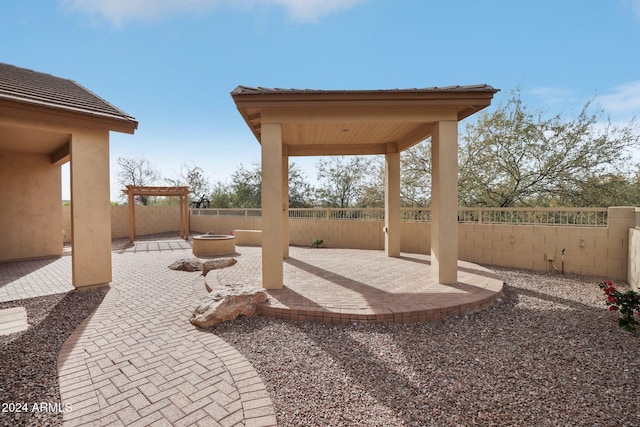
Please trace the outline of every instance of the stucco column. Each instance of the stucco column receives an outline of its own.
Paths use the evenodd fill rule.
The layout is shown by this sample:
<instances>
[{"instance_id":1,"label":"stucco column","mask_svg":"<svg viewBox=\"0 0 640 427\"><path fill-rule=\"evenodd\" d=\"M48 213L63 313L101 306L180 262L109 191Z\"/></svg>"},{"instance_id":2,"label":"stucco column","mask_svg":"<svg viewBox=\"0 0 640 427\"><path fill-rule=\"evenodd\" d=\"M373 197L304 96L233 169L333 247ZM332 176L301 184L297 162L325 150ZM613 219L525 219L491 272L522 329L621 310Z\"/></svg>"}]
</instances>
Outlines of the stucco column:
<instances>
[{"instance_id":1,"label":"stucco column","mask_svg":"<svg viewBox=\"0 0 640 427\"><path fill-rule=\"evenodd\" d=\"M457 282L458 234L457 214L458 210L458 192L457 121L441 121L436 123L432 136L432 190L431 213L431 266L433 279L444 284Z\"/></svg>"},{"instance_id":2,"label":"stucco column","mask_svg":"<svg viewBox=\"0 0 640 427\"><path fill-rule=\"evenodd\" d=\"M286 146L282 149L284 153L282 157L282 194L283 196L282 203L283 210L282 214L283 232L282 236L283 240L283 258L289 258L289 196L288 173L288 162L289 158L286 152Z\"/></svg>"},{"instance_id":3,"label":"stucco column","mask_svg":"<svg viewBox=\"0 0 640 427\"><path fill-rule=\"evenodd\" d=\"M72 134L70 146L71 219L72 227L72 283L76 288L112 282L110 181L109 170L109 131L87 131Z\"/></svg>"},{"instance_id":4,"label":"stucco column","mask_svg":"<svg viewBox=\"0 0 640 427\"><path fill-rule=\"evenodd\" d=\"M261 159L262 181L261 201L262 205L262 279L263 287L267 289L281 289L283 285L283 207L283 162L281 124L263 123L261 127Z\"/></svg>"},{"instance_id":5,"label":"stucco column","mask_svg":"<svg viewBox=\"0 0 640 427\"><path fill-rule=\"evenodd\" d=\"M400 255L401 235L400 204L400 153L396 151L391 152L387 152L385 156L385 252L388 257L397 257Z\"/></svg>"}]
</instances>

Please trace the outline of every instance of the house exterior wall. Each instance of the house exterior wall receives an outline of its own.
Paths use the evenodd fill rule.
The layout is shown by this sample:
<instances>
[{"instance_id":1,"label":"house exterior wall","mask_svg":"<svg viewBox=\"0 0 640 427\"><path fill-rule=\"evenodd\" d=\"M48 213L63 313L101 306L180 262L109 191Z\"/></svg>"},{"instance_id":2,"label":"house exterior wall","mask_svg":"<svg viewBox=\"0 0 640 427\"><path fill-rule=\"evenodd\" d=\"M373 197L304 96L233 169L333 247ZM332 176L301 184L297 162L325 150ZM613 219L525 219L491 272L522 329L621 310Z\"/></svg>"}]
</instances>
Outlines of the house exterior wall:
<instances>
[{"instance_id":1,"label":"house exterior wall","mask_svg":"<svg viewBox=\"0 0 640 427\"><path fill-rule=\"evenodd\" d=\"M62 213L60 209L61 191L61 176L60 167L51 164L50 156L41 154L30 154L0 151L0 202L0 261L53 256L62 256Z\"/></svg>"}]
</instances>

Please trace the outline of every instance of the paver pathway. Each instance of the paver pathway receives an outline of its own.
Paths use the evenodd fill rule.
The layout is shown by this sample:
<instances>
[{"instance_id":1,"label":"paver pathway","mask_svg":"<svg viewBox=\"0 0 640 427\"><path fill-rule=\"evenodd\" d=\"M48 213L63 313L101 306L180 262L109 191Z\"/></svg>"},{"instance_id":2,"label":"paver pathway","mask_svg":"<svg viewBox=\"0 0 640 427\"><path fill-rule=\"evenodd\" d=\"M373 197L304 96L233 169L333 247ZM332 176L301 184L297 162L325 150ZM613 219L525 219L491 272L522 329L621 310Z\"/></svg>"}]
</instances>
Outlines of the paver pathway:
<instances>
[{"instance_id":1,"label":"paver pathway","mask_svg":"<svg viewBox=\"0 0 640 427\"><path fill-rule=\"evenodd\" d=\"M190 246L169 242L141 242L130 248L113 252L113 281L109 292L98 310L75 331L65 344L59 356L58 365L62 404L71 404L72 410L64 415L64 425L111 426L194 426L228 426L232 425L265 426L276 424L275 410L263 383L249 362L232 347L211 332L199 330L189 323L190 314L204 295L204 289L194 287L198 274L171 270L166 267L178 259L192 257Z\"/></svg>"},{"instance_id":2,"label":"paver pathway","mask_svg":"<svg viewBox=\"0 0 640 427\"><path fill-rule=\"evenodd\" d=\"M0 262L0 302L11 301L69 292L74 289L71 279L71 256L63 256L62 257L26 260L11 262Z\"/></svg>"}]
</instances>

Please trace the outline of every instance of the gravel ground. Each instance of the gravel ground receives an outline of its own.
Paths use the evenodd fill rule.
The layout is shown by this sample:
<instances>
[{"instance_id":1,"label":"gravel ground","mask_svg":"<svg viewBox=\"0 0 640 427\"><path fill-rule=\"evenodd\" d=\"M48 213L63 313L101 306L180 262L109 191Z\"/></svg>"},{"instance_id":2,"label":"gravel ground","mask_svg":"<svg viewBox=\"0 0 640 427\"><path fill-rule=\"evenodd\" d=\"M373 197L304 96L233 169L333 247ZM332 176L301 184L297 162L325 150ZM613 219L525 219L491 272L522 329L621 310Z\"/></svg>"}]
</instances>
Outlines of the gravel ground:
<instances>
[{"instance_id":1,"label":"gravel ground","mask_svg":"<svg viewBox=\"0 0 640 427\"><path fill-rule=\"evenodd\" d=\"M275 404L279 426L376 426L409 425L555 426L560 425L639 426L640 419L640 333L630 334L619 329L615 323L616 314L608 312L597 279L494 268L506 281L504 298L487 310L475 314L421 324L355 324L340 326L278 320L255 316L210 329L233 345L248 358L261 375ZM0 338L0 402L60 402L56 366L57 355L66 338L99 304L104 296L100 289L2 303L0 307L26 306L30 327L27 331ZM0 413L0 426L61 425L61 414L40 412L27 414Z\"/></svg>"},{"instance_id":2,"label":"gravel ground","mask_svg":"<svg viewBox=\"0 0 640 427\"><path fill-rule=\"evenodd\" d=\"M0 426L53 426L62 425L62 414L54 411L33 411L33 405L42 402L61 405L56 364L58 355L64 342L80 323L96 309L104 297L104 289L73 291L68 293L0 303L0 308L22 306L26 308L29 330L0 337L0 402L3 406L0 410ZM16 412L14 407L7 406L15 403L28 404L17 408L28 412Z\"/></svg>"},{"instance_id":3,"label":"gravel ground","mask_svg":"<svg viewBox=\"0 0 640 427\"><path fill-rule=\"evenodd\" d=\"M261 375L275 404L279 426L389 426L393 425L436 426L571 426L640 426L640 333L630 334L617 328L615 313L608 312L597 279L572 277L496 268L506 282L504 297L487 310L475 314L421 324L354 324L341 326L285 321L261 317L244 318L232 323L219 325L211 329L245 355Z\"/></svg>"}]
</instances>

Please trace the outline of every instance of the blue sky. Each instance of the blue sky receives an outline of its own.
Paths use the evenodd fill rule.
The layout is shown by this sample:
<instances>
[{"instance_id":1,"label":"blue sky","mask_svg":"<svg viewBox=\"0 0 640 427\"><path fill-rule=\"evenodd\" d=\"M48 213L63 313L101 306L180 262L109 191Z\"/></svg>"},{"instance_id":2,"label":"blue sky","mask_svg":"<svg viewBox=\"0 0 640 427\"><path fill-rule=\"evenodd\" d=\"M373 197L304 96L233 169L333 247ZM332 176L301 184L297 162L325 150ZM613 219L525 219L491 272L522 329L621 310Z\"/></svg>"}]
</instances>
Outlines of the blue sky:
<instances>
[{"instance_id":1,"label":"blue sky","mask_svg":"<svg viewBox=\"0 0 640 427\"><path fill-rule=\"evenodd\" d=\"M423 87L487 83L501 90L494 99L495 106L518 86L528 107L572 115L594 96L616 121L625 122L640 111L640 0L446 0L92 0L24 1L0 0L0 61L77 81L140 121L135 136L111 133L112 200L117 199L119 187L115 182L118 157L146 158L168 178L175 178L184 162L201 166L211 181L223 181L242 164L249 167L260 159L260 147L236 109L229 93L238 85L314 89L375 89ZM308 181L315 181L314 158L292 158L308 172ZM63 198L68 198L68 184L63 183Z\"/></svg>"}]
</instances>

